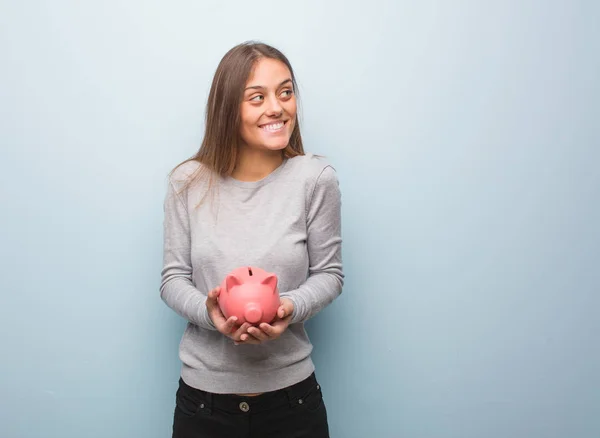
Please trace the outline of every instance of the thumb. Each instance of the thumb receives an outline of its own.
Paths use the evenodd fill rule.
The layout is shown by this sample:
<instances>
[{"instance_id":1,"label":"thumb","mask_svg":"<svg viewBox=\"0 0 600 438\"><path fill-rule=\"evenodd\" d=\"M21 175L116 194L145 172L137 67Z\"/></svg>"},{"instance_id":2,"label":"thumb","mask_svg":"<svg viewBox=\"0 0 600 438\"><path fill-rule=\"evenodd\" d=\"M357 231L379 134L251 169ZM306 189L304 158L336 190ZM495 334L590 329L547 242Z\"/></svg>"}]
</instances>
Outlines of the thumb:
<instances>
[{"instance_id":1,"label":"thumb","mask_svg":"<svg viewBox=\"0 0 600 438\"><path fill-rule=\"evenodd\" d=\"M278 310L278 317L282 319L292 314L294 307L293 303L291 300L287 299L281 299L281 304Z\"/></svg>"},{"instance_id":2,"label":"thumb","mask_svg":"<svg viewBox=\"0 0 600 438\"><path fill-rule=\"evenodd\" d=\"M218 295L219 295L220 289L218 286L217 288L213 289L208 293L207 300L211 301L211 304L216 304Z\"/></svg>"},{"instance_id":3,"label":"thumb","mask_svg":"<svg viewBox=\"0 0 600 438\"><path fill-rule=\"evenodd\" d=\"M207 310L208 308L209 313L214 313L216 309L218 309L219 308L218 297L220 291L219 288L216 288L212 290L207 294L206 304Z\"/></svg>"}]
</instances>

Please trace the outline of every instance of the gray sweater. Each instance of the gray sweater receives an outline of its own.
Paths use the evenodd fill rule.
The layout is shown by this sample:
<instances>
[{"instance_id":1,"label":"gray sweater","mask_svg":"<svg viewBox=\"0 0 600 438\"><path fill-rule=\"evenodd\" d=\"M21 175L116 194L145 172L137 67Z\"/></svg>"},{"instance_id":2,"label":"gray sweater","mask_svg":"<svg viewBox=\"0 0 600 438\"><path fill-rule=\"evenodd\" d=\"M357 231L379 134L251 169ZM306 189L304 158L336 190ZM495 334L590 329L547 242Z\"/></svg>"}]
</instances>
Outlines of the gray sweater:
<instances>
[{"instance_id":1,"label":"gray sweater","mask_svg":"<svg viewBox=\"0 0 600 438\"><path fill-rule=\"evenodd\" d=\"M341 293L344 279L341 252L341 195L335 170L322 158L309 154L288 159L264 179L254 182L243 182L230 178L217 178L214 198L208 197L200 204L204 192L200 185L181 191L185 179L197 169L198 162L189 162L179 168L171 177L164 205L164 262L160 291L162 300L188 322L180 344L181 377L190 386L215 393L252 393L276 390L301 381L315 371L311 357L312 347L303 323L328 305ZM240 266L256 266L278 275L279 294L293 301L295 309L289 327L278 339L257 345L235 345L232 340L216 330L207 313L205 302L208 291L220 285L227 273Z\"/></svg>"}]
</instances>

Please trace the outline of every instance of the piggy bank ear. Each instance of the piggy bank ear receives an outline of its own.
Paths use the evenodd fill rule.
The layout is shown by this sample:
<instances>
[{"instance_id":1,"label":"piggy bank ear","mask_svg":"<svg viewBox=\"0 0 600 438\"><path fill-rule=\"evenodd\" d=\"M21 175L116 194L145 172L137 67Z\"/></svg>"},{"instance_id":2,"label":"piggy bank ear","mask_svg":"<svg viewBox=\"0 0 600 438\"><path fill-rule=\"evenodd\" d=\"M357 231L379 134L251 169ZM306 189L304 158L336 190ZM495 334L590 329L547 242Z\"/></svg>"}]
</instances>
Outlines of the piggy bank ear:
<instances>
[{"instance_id":1,"label":"piggy bank ear","mask_svg":"<svg viewBox=\"0 0 600 438\"><path fill-rule=\"evenodd\" d=\"M241 281L240 280L237 276L229 274L230 275L227 275L225 283L227 292L233 288L233 287L241 285Z\"/></svg>"},{"instance_id":2,"label":"piggy bank ear","mask_svg":"<svg viewBox=\"0 0 600 438\"><path fill-rule=\"evenodd\" d=\"M269 286L273 291L275 291L277 287L277 283L278 281L276 275L272 274L268 274L261 282L261 284Z\"/></svg>"}]
</instances>

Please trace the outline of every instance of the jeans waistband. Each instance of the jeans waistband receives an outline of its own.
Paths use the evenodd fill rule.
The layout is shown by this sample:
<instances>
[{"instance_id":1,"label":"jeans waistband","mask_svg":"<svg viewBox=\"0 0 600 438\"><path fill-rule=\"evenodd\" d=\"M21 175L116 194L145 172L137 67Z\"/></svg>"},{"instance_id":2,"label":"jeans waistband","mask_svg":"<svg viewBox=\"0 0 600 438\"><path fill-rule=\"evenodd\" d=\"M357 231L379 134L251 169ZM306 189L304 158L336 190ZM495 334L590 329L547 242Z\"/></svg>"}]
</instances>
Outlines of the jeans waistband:
<instances>
[{"instance_id":1,"label":"jeans waistband","mask_svg":"<svg viewBox=\"0 0 600 438\"><path fill-rule=\"evenodd\" d=\"M298 383L282 389L265 393L255 396L246 396L231 394L218 394L212 393L191 387L180 378L180 386L185 389L186 393L193 398L199 403L204 405L204 409L210 412L214 409L233 413L244 414L256 413L272 409L286 404L293 406L302 404L304 399L310 394L316 391L321 391L314 372L309 377Z\"/></svg>"}]
</instances>

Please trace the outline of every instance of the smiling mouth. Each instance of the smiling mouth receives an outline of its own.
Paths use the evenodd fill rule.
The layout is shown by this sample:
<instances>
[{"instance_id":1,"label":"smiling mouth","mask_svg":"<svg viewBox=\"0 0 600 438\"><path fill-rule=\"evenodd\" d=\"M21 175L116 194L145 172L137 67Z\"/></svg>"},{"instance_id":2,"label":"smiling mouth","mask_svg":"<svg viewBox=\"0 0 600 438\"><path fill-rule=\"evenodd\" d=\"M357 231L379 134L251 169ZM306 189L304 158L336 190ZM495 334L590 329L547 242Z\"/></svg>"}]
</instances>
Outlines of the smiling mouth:
<instances>
[{"instance_id":1,"label":"smiling mouth","mask_svg":"<svg viewBox=\"0 0 600 438\"><path fill-rule=\"evenodd\" d=\"M268 124L262 125L260 125L260 128L264 131L272 133L281 131L287 123L289 121L279 121L277 122L273 122Z\"/></svg>"}]
</instances>

